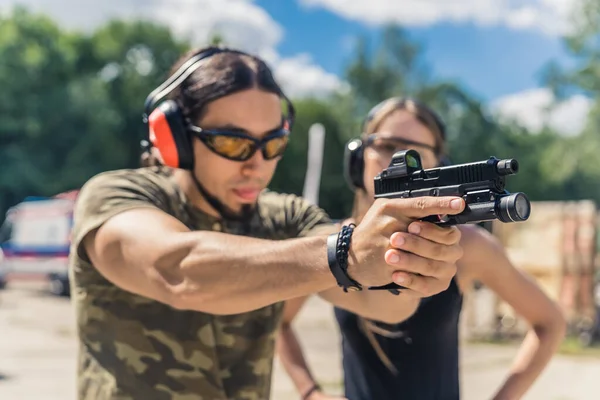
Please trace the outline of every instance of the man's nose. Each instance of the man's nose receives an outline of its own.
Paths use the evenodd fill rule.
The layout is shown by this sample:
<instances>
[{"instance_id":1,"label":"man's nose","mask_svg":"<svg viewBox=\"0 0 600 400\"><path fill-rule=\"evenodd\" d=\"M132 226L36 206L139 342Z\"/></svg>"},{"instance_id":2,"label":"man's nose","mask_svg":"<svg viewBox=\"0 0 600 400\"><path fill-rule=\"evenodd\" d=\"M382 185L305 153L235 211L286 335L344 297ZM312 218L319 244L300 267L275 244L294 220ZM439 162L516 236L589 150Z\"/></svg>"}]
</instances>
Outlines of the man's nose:
<instances>
[{"instance_id":1,"label":"man's nose","mask_svg":"<svg viewBox=\"0 0 600 400\"><path fill-rule=\"evenodd\" d=\"M259 171L261 167L265 162L263 155L261 150L257 150L253 156L242 164L242 172L247 175L250 175Z\"/></svg>"}]
</instances>

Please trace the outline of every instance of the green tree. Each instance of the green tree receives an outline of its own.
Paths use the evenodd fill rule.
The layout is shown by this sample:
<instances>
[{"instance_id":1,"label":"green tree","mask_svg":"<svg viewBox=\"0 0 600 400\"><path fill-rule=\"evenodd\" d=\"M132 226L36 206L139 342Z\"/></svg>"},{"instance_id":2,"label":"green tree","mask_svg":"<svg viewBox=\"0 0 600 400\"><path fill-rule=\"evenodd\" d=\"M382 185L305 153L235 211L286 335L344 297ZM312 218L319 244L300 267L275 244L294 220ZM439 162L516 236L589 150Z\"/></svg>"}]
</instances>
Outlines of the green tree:
<instances>
[{"instance_id":1,"label":"green tree","mask_svg":"<svg viewBox=\"0 0 600 400\"><path fill-rule=\"evenodd\" d=\"M544 81L552 89L559 100L578 93L588 96L593 102L583 133L575 137L561 137L548 147L542 163L548 181L562 186L562 190L557 188L563 199L591 198L600 204L600 163L598 156L600 149L600 82L600 68L598 62L600 58L600 0L580 0L577 4L572 18L573 30L563 38L564 47L572 59L572 66L564 67L555 61L548 63L544 71Z\"/></svg>"},{"instance_id":2,"label":"green tree","mask_svg":"<svg viewBox=\"0 0 600 400\"><path fill-rule=\"evenodd\" d=\"M3 166L0 170L0 212L29 195L53 195L59 191L78 187L81 183L81 176L87 176L110 157L111 149L98 138L110 139L114 134L119 121L119 116L101 79L91 74L79 74L77 46L81 39L80 35L61 32L53 22L44 16L34 15L21 8L16 8L11 15L0 17L0 80L3 84L3 89L0 93L0 109L2 113L0 120L0 157Z\"/></svg>"},{"instance_id":3,"label":"green tree","mask_svg":"<svg viewBox=\"0 0 600 400\"><path fill-rule=\"evenodd\" d=\"M397 25L388 25L382 29L380 39L373 50L370 45L367 38L363 37L359 38L355 51L354 59L350 61L345 73L345 78L351 86L356 99L358 110L363 113L377 103L389 97L401 95L412 95L418 92L428 82L426 68L421 59L422 46L411 40L405 31Z\"/></svg>"},{"instance_id":4,"label":"green tree","mask_svg":"<svg viewBox=\"0 0 600 400\"><path fill-rule=\"evenodd\" d=\"M0 100L2 115L0 122L0 157L4 168L0 169L0 213L30 195L50 196L62 191L78 188L93 175L106 170L135 166L139 164L140 140L147 134L142 121L143 102L148 93L165 78L168 68L187 47L185 43L177 42L166 28L145 22L126 23L119 21L110 22L90 36L62 30L49 18L18 7L9 14L0 16L0 80L3 84Z\"/></svg>"},{"instance_id":5,"label":"green tree","mask_svg":"<svg viewBox=\"0 0 600 400\"><path fill-rule=\"evenodd\" d=\"M336 102L344 105L343 110L347 120L351 116L344 128L360 135L361 124L369 109L382 100L395 96L413 97L429 105L439 113L447 127L447 136L453 159L458 162L470 161L491 155L490 150L498 148L498 143L504 140L495 121L484 112L485 105L474 96L452 81L434 79L430 77L428 65L424 62L422 56L423 46L410 38L402 28L390 24L382 30L381 38L372 50L364 37L358 43L353 60L348 65L345 76L352 88L345 101Z\"/></svg>"},{"instance_id":6,"label":"green tree","mask_svg":"<svg viewBox=\"0 0 600 400\"><path fill-rule=\"evenodd\" d=\"M399 28L392 26L386 27L373 50L365 38L358 42L354 59L347 65L346 78L351 85L351 91L344 101L335 101L343 107L336 107L348 117L342 123L345 131L360 135L360 123L368 110L379 101L392 96L412 96L433 107L445 121L451 158L456 164L481 160L493 155L502 158L516 158L521 166L519 174L510 179L510 191L523 190L534 200L568 200L584 198L599 199L600 163L597 156L600 145L600 104L598 94L600 90L600 71L597 61L600 57L600 0L586 0L581 3L574 34L565 38L565 45L577 61L575 69L565 71L554 62L546 68L546 81L561 98L577 92L589 95L595 102L585 131L577 137L564 137L548 128L540 132L532 132L515 122L498 121L486 111L487 105L455 82L431 78L421 56L422 46L414 42Z\"/></svg>"},{"instance_id":7,"label":"green tree","mask_svg":"<svg viewBox=\"0 0 600 400\"><path fill-rule=\"evenodd\" d=\"M85 49L80 53L88 56L84 61L89 72L100 76L104 81L112 103L119 113L117 134L121 137L118 143L123 150L122 157L114 159L112 165L104 165L103 168L115 168L134 167L139 165L140 149L140 141L147 136L147 129L142 119L144 101L150 92L168 76L170 66L190 47L188 43L177 41L166 27L143 21L126 22L114 20L99 29L81 45Z\"/></svg>"},{"instance_id":8,"label":"green tree","mask_svg":"<svg viewBox=\"0 0 600 400\"><path fill-rule=\"evenodd\" d=\"M350 211L352 194L342 178L343 149L345 141L341 133L339 120L333 112L330 103L322 100L312 99L305 99L294 102L297 116L291 135L290 142L282 159L279 163L276 173L270 186L272 190L302 195L308 159L308 132L312 124L317 122L323 124L325 131L324 156L319 197L319 205L327 211L332 218L341 218L347 216Z\"/></svg>"}]
</instances>

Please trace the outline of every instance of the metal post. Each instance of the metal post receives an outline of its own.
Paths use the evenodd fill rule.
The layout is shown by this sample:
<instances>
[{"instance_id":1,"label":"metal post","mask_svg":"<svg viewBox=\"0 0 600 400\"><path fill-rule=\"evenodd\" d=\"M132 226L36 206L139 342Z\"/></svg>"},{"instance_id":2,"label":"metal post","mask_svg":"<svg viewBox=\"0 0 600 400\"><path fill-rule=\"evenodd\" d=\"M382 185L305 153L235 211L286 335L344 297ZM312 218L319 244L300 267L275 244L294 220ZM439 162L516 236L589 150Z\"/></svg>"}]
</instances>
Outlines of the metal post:
<instances>
[{"instance_id":1,"label":"metal post","mask_svg":"<svg viewBox=\"0 0 600 400\"><path fill-rule=\"evenodd\" d=\"M303 192L303 197L313 204L318 205L319 197L319 193L324 147L325 129L323 125L319 123L314 123L309 129L308 163L306 173Z\"/></svg>"}]
</instances>

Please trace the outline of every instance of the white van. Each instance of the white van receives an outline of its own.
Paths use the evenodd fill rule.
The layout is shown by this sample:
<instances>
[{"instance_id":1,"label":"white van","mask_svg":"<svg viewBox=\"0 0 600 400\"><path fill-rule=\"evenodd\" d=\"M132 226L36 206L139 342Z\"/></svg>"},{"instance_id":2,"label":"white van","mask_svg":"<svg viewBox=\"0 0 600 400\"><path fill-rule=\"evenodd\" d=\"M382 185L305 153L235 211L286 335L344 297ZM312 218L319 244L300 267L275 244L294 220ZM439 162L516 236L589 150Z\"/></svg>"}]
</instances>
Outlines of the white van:
<instances>
[{"instance_id":1,"label":"white van","mask_svg":"<svg viewBox=\"0 0 600 400\"><path fill-rule=\"evenodd\" d=\"M6 214L6 218L0 229L0 251L2 255L0 259L0 288L9 285L11 281L24 280L44 280L49 282L50 290L54 295L69 296L68 269L68 258L71 239L72 217L76 196L76 192L69 192L52 198L28 198L10 209Z\"/></svg>"}]
</instances>

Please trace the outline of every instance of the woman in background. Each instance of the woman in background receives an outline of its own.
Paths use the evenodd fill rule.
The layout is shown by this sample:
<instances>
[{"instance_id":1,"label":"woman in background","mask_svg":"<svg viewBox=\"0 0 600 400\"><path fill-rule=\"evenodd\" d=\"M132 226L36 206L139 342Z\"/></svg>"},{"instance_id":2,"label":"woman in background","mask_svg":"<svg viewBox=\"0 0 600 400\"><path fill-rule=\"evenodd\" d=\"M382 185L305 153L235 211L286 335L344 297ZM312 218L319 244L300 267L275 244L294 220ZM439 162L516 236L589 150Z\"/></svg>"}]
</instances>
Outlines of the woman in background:
<instances>
[{"instance_id":1,"label":"woman in background","mask_svg":"<svg viewBox=\"0 0 600 400\"><path fill-rule=\"evenodd\" d=\"M525 338L505 380L495 394L494 399L519 399L525 394L546 366L557 349L565 334L565 322L559 307L545 295L535 282L518 270L511 264L498 240L478 225L464 225L459 227L464 255L457 264L458 271L447 290L429 298L421 299L415 296L414 313L401 323L393 324L367 320L344 309L335 308L335 316L341 331L345 397L350 400L393 400L402 399L435 400L454 400L460 398L459 381L459 320L464 294L476 280L487 286L526 319L531 327ZM352 216L343 223L358 223L374 199L373 179L379 172L388 167L393 154L400 150L411 148L419 151L424 168L432 168L446 163L445 129L441 120L431 109L410 99L391 98L374 107L366 118L363 137L348 144L345 169L347 180L356 193ZM283 365L301 394L303 400L341 399L324 394L311 375L291 326L293 319L307 298L288 300L285 310L284 322L278 340L278 353ZM411 296L410 291L402 291L401 296Z\"/></svg>"}]
</instances>

